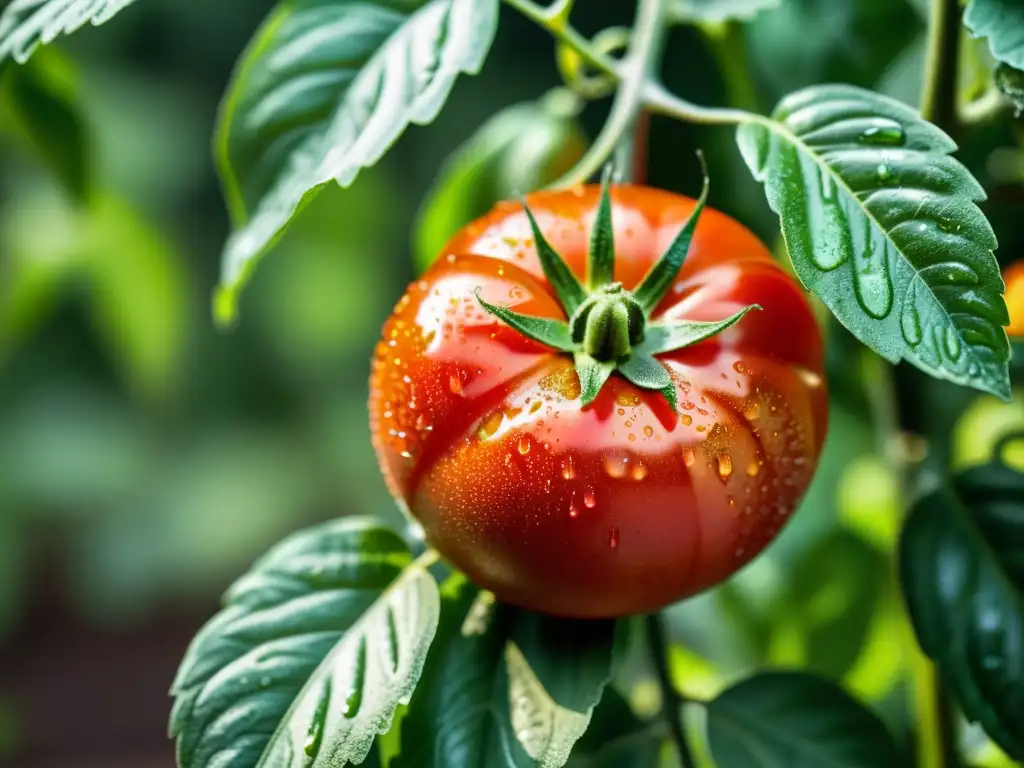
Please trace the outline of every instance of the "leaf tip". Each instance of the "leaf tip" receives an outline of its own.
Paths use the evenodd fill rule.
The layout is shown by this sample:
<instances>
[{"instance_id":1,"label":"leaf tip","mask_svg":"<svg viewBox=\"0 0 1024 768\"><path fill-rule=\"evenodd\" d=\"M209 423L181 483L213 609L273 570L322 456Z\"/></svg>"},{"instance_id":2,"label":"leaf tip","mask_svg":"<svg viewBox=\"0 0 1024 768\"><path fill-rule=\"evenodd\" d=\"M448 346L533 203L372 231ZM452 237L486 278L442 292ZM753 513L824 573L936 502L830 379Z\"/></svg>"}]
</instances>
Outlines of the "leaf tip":
<instances>
[{"instance_id":1,"label":"leaf tip","mask_svg":"<svg viewBox=\"0 0 1024 768\"><path fill-rule=\"evenodd\" d=\"M215 291L212 302L212 313L216 324L219 329L225 331L232 330L238 324L238 294L235 287L227 285L221 285Z\"/></svg>"}]
</instances>

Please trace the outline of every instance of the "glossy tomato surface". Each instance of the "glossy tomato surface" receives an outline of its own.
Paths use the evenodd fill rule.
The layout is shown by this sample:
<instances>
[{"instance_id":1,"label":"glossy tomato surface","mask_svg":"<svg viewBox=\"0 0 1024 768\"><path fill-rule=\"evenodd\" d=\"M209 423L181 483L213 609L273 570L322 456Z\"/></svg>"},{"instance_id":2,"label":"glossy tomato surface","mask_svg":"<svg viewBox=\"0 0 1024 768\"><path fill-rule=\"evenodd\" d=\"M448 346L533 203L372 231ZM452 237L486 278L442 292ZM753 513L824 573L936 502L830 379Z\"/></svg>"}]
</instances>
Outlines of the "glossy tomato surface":
<instances>
[{"instance_id":1,"label":"glossy tomato surface","mask_svg":"<svg viewBox=\"0 0 1024 768\"><path fill-rule=\"evenodd\" d=\"M786 522L812 478L826 431L827 401L820 334L804 293L746 228L718 211L704 210L683 269L651 321L721 320L755 302L763 306L714 338L659 357L674 378L679 406L676 412L661 393L638 389L615 373L593 403L581 409L579 381L570 356L528 339L483 310L474 295L524 314L565 319L539 264L522 205L504 202L456 235L431 269L400 299L377 346L370 384L370 420L375 449L390 490L422 524L430 544L471 579L507 602L537 611L571 617L608 617L653 611L724 580L760 552ZM612 188L616 280L632 289L667 247L694 209L694 200L651 188L624 185ZM536 193L526 198L544 235L582 280L600 187Z\"/></svg>"}]
</instances>

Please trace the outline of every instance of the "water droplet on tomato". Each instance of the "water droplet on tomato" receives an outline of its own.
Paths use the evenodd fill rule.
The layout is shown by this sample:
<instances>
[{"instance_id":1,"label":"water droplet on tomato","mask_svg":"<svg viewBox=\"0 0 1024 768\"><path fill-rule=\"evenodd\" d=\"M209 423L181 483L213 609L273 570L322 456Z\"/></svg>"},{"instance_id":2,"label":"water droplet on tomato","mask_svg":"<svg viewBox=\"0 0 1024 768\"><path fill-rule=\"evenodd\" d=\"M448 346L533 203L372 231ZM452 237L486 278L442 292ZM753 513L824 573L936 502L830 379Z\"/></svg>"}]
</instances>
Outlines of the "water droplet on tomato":
<instances>
[{"instance_id":1,"label":"water droplet on tomato","mask_svg":"<svg viewBox=\"0 0 1024 768\"><path fill-rule=\"evenodd\" d=\"M530 452L531 448L531 443L528 437L525 435L520 438L518 444L518 451L520 455L526 455Z\"/></svg>"},{"instance_id":2,"label":"water droplet on tomato","mask_svg":"<svg viewBox=\"0 0 1024 768\"><path fill-rule=\"evenodd\" d=\"M584 505L588 508L593 508L596 504L596 495L592 489L587 489L584 493L583 499Z\"/></svg>"},{"instance_id":3,"label":"water droplet on tomato","mask_svg":"<svg viewBox=\"0 0 1024 768\"><path fill-rule=\"evenodd\" d=\"M635 481L640 481L647 477L648 471L646 466L641 462L637 462L633 468L631 475Z\"/></svg>"},{"instance_id":4,"label":"water droplet on tomato","mask_svg":"<svg viewBox=\"0 0 1024 768\"><path fill-rule=\"evenodd\" d=\"M612 527L609 532L608 546L612 549L616 549L619 545L619 537L620 539L619 529L616 527Z\"/></svg>"},{"instance_id":5,"label":"water droplet on tomato","mask_svg":"<svg viewBox=\"0 0 1024 768\"><path fill-rule=\"evenodd\" d=\"M733 471L732 461L731 457L727 454L722 453L717 455L717 463L718 475L723 482L727 482Z\"/></svg>"},{"instance_id":6,"label":"water droplet on tomato","mask_svg":"<svg viewBox=\"0 0 1024 768\"><path fill-rule=\"evenodd\" d=\"M740 360L733 364L733 368L737 373L742 374L746 374L747 370L743 363Z\"/></svg>"},{"instance_id":7,"label":"water droplet on tomato","mask_svg":"<svg viewBox=\"0 0 1024 768\"><path fill-rule=\"evenodd\" d=\"M486 440L493 436L498 430L502 423L504 416L501 411L495 411L488 415L485 419L478 430L478 436L480 440Z\"/></svg>"},{"instance_id":8,"label":"water droplet on tomato","mask_svg":"<svg viewBox=\"0 0 1024 768\"><path fill-rule=\"evenodd\" d=\"M744 411L745 418L749 421L753 421L758 419L760 415L760 404L756 401L750 401L747 405Z\"/></svg>"},{"instance_id":9,"label":"water droplet on tomato","mask_svg":"<svg viewBox=\"0 0 1024 768\"><path fill-rule=\"evenodd\" d=\"M683 453L684 462L687 467L692 466L695 462L695 455L693 449L685 449Z\"/></svg>"},{"instance_id":10,"label":"water droplet on tomato","mask_svg":"<svg viewBox=\"0 0 1024 768\"><path fill-rule=\"evenodd\" d=\"M462 380L458 376L453 374L449 378L449 390L454 394L461 394L463 390Z\"/></svg>"},{"instance_id":11,"label":"water droplet on tomato","mask_svg":"<svg viewBox=\"0 0 1024 768\"><path fill-rule=\"evenodd\" d=\"M649 438L654 436L654 428L649 425L644 427L643 431L645 436Z\"/></svg>"},{"instance_id":12,"label":"water droplet on tomato","mask_svg":"<svg viewBox=\"0 0 1024 768\"><path fill-rule=\"evenodd\" d=\"M614 452L605 457L603 462L606 473L613 478L623 478L627 474L629 458L624 453Z\"/></svg>"},{"instance_id":13,"label":"water droplet on tomato","mask_svg":"<svg viewBox=\"0 0 1024 768\"><path fill-rule=\"evenodd\" d=\"M572 519L578 517L580 512L575 495L575 493L570 501L569 511L569 515Z\"/></svg>"},{"instance_id":14,"label":"water droplet on tomato","mask_svg":"<svg viewBox=\"0 0 1024 768\"><path fill-rule=\"evenodd\" d=\"M754 477L758 475L760 471L760 464L755 460L751 460L747 467L747 476Z\"/></svg>"},{"instance_id":15,"label":"water droplet on tomato","mask_svg":"<svg viewBox=\"0 0 1024 768\"><path fill-rule=\"evenodd\" d=\"M570 480L574 478L576 473L572 456L568 456L563 463L561 473L563 479Z\"/></svg>"},{"instance_id":16,"label":"water droplet on tomato","mask_svg":"<svg viewBox=\"0 0 1024 768\"><path fill-rule=\"evenodd\" d=\"M683 414L681 417L681 421L684 426L688 426L692 424L692 417L688 414Z\"/></svg>"}]
</instances>

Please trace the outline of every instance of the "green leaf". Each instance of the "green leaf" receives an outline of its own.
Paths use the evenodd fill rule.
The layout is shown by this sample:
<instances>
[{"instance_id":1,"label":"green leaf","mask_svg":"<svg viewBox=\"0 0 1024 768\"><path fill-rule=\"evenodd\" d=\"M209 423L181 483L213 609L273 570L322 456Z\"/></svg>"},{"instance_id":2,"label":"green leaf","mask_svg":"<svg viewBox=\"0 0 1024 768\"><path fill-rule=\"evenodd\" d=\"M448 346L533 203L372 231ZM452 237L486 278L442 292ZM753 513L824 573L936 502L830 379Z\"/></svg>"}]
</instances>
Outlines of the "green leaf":
<instances>
[{"instance_id":1,"label":"green leaf","mask_svg":"<svg viewBox=\"0 0 1024 768\"><path fill-rule=\"evenodd\" d=\"M601 195L593 226L589 248L587 279L588 287L592 290L612 282L614 275L615 256L610 187L612 167L609 163L603 174Z\"/></svg>"},{"instance_id":2,"label":"green leaf","mask_svg":"<svg viewBox=\"0 0 1024 768\"><path fill-rule=\"evenodd\" d=\"M404 542L390 530L367 518L346 518L300 532L275 547L228 591L224 609L201 630L188 650L171 690L176 699L170 723L181 768L333 765L339 768L364 761L376 735L388 730L396 707L411 698L437 625L440 603L436 584L428 572L412 563Z\"/></svg>"},{"instance_id":3,"label":"green leaf","mask_svg":"<svg viewBox=\"0 0 1024 768\"><path fill-rule=\"evenodd\" d=\"M0 68L9 56L19 63L26 62L39 45L46 45L61 35L71 34L88 23L98 27L136 0L12 0L0 15Z\"/></svg>"},{"instance_id":4,"label":"green leaf","mask_svg":"<svg viewBox=\"0 0 1024 768\"><path fill-rule=\"evenodd\" d=\"M640 388L657 390L661 390L671 386L672 380L668 371L662 364L652 357L634 351L627 359L619 364L617 369L628 380Z\"/></svg>"},{"instance_id":5,"label":"green leaf","mask_svg":"<svg viewBox=\"0 0 1024 768\"><path fill-rule=\"evenodd\" d=\"M490 595L481 592L460 575L445 583L441 624L421 679L402 724L402 750L390 768L535 768L555 768L565 764L573 747L587 727L613 671L615 623L608 621L574 621L547 617L495 603Z\"/></svg>"},{"instance_id":6,"label":"green leaf","mask_svg":"<svg viewBox=\"0 0 1024 768\"><path fill-rule=\"evenodd\" d=\"M615 361L599 361L584 353L575 353L574 358L574 363L580 382L581 391L580 400L581 407L588 405L596 398L609 377L615 369L616 365Z\"/></svg>"},{"instance_id":7,"label":"green leaf","mask_svg":"<svg viewBox=\"0 0 1024 768\"><path fill-rule=\"evenodd\" d=\"M551 98L511 106L495 114L463 145L446 162L421 206L414 228L414 258L417 272L423 272L439 256L450 238L462 227L488 211L496 203L548 185L558 179L582 157L587 143L568 106L551 93Z\"/></svg>"},{"instance_id":8,"label":"green leaf","mask_svg":"<svg viewBox=\"0 0 1024 768\"><path fill-rule=\"evenodd\" d=\"M1024 759L1024 603L1024 475L997 463L971 469L955 478L952 487L940 488L921 499L910 513L900 540L899 556L900 574L905 599L921 647L936 663L967 719L980 723L992 739L1017 761Z\"/></svg>"},{"instance_id":9,"label":"green leaf","mask_svg":"<svg viewBox=\"0 0 1024 768\"><path fill-rule=\"evenodd\" d=\"M545 275L555 292L567 316L571 317L587 298L587 291L560 255L547 240L541 231L535 218L524 200L523 205L534 239L538 257Z\"/></svg>"},{"instance_id":10,"label":"green leaf","mask_svg":"<svg viewBox=\"0 0 1024 768\"><path fill-rule=\"evenodd\" d=\"M831 681L807 673L774 671L758 674L729 688L707 705L707 730L709 745L718 768L905 768L907 762L881 720Z\"/></svg>"},{"instance_id":11,"label":"green leaf","mask_svg":"<svg viewBox=\"0 0 1024 768\"><path fill-rule=\"evenodd\" d=\"M891 362L906 360L934 376L1008 397L1008 340L1002 327L1008 320L1002 282L993 252L997 242L988 222L974 201L984 199L983 189L964 166L948 155L956 146L943 132L902 104L872 92L849 86L815 86L788 96L777 106L772 121L744 124L736 134L743 156L757 179L764 182L770 206L781 218L783 232L797 275L858 339Z\"/></svg>"},{"instance_id":12,"label":"green leaf","mask_svg":"<svg viewBox=\"0 0 1024 768\"><path fill-rule=\"evenodd\" d=\"M89 183L89 169L86 127L78 106L74 73L72 65L53 48L38 55L22 67L0 67L0 86L3 92L3 112L12 119L17 132L47 163L64 186L78 199L85 199Z\"/></svg>"},{"instance_id":13,"label":"green leaf","mask_svg":"<svg viewBox=\"0 0 1024 768\"><path fill-rule=\"evenodd\" d=\"M654 311L677 277L685 260L696 227L707 200L709 189L709 180L705 169L702 192L690 217L664 253L652 267L634 290L634 296L647 317Z\"/></svg>"},{"instance_id":14,"label":"green leaf","mask_svg":"<svg viewBox=\"0 0 1024 768\"><path fill-rule=\"evenodd\" d=\"M569 327L565 322L549 318L527 316L487 302L476 292L476 298L486 311L500 319L513 328L528 337L559 350L572 352L575 347L570 334Z\"/></svg>"},{"instance_id":15,"label":"green leaf","mask_svg":"<svg viewBox=\"0 0 1024 768\"><path fill-rule=\"evenodd\" d=\"M781 0L673 0L669 6L669 16L675 23L721 23L734 20L749 21L761 11L773 9L779 7Z\"/></svg>"},{"instance_id":16,"label":"green leaf","mask_svg":"<svg viewBox=\"0 0 1024 768\"><path fill-rule=\"evenodd\" d=\"M226 197L237 228L227 242L223 256L221 293L217 300L220 319L232 319L238 292L256 258L276 240L288 223L319 188L333 180L345 187L352 183L361 169L375 164L410 123L424 125L435 119L459 74L478 72L494 38L498 16L498 0L436 0L385 4L352 0L282 0L261 28L243 56L224 101L216 144Z\"/></svg>"},{"instance_id":17,"label":"green leaf","mask_svg":"<svg viewBox=\"0 0 1024 768\"><path fill-rule=\"evenodd\" d=\"M587 731L577 743L567 764L568 768L658 768L664 735L660 724L645 723L638 718L628 703L618 691L609 685L595 710Z\"/></svg>"},{"instance_id":18,"label":"green leaf","mask_svg":"<svg viewBox=\"0 0 1024 768\"><path fill-rule=\"evenodd\" d=\"M1024 6L1017 0L972 0L964 12L964 23L975 38L987 38L992 54L997 60L1018 70L1024 70Z\"/></svg>"},{"instance_id":19,"label":"green leaf","mask_svg":"<svg viewBox=\"0 0 1024 768\"><path fill-rule=\"evenodd\" d=\"M751 310L761 310L762 306L754 304L747 307L727 319L715 322L683 321L670 324L657 324L649 326L646 330L646 337L637 350L650 355L674 351L697 343L718 334L736 323Z\"/></svg>"}]
</instances>

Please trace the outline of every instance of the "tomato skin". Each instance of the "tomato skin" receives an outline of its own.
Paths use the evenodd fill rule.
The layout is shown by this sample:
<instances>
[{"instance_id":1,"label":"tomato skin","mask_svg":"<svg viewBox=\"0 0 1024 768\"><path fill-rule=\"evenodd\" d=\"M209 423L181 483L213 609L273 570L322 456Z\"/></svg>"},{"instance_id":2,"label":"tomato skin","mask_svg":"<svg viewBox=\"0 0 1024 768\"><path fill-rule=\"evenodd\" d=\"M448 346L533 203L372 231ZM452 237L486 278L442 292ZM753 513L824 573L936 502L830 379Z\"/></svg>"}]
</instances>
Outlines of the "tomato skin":
<instances>
[{"instance_id":1,"label":"tomato skin","mask_svg":"<svg viewBox=\"0 0 1024 768\"><path fill-rule=\"evenodd\" d=\"M659 357L674 376L680 408L675 413L662 394L637 388L614 374L591 405L580 409L578 380L571 359L519 334L483 310L473 293L526 315L565 318L541 270L521 204L503 203L455 236L433 267L405 293L386 324L376 352L370 384L371 434L390 491L423 526L429 542L450 562L502 600L531 610L571 617L610 617L654 611L724 580L760 552L786 522L812 478L827 428L827 400L820 333L805 295L749 230L723 214L706 208L699 222L684 268L651 320L721 320L754 302L764 307L712 339ZM670 243L693 210L694 200L659 190L625 185L612 188L617 280L631 290ZM544 235L582 279L599 186L532 194L526 199Z\"/></svg>"},{"instance_id":2,"label":"tomato skin","mask_svg":"<svg viewBox=\"0 0 1024 768\"><path fill-rule=\"evenodd\" d=\"M1009 324L1006 328L1007 334L1011 337L1024 337L1024 261L1017 261L1007 267L1003 272L1003 276L1006 287L1004 296L1010 318Z\"/></svg>"}]
</instances>

